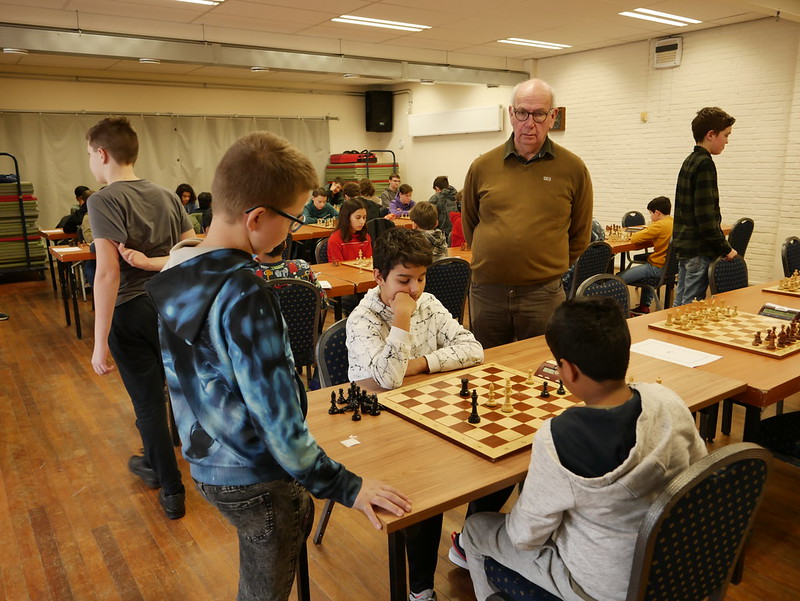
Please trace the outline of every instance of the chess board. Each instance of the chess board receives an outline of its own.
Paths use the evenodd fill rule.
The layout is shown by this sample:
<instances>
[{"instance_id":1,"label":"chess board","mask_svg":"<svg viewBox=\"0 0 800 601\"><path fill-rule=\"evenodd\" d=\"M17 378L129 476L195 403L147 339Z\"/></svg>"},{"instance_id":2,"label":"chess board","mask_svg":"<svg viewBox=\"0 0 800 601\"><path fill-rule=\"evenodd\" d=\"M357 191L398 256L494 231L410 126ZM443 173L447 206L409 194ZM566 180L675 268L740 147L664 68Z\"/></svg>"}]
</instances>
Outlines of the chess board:
<instances>
[{"instance_id":1,"label":"chess board","mask_svg":"<svg viewBox=\"0 0 800 601\"><path fill-rule=\"evenodd\" d=\"M353 260L341 261L340 264L368 271L373 271L372 257L369 258L364 258L360 260L356 259Z\"/></svg>"},{"instance_id":2,"label":"chess board","mask_svg":"<svg viewBox=\"0 0 800 601\"><path fill-rule=\"evenodd\" d=\"M315 227L323 229L327 229L332 230L338 228L338 220L334 220L330 222L319 222L304 224L310 227Z\"/></svg>"},{"instance_id":3,"label":"chess board","mask_svg":"<svg viewBox=\"0 0 800 601\"><path fill-rule=\"evenodd\" d=\"M766 356L777 358L782 358L791 355L800 351L800 340L784 347L768 351L766 341L757 347L752 345L756 331L760 331L763 339L767 330L774 327L779 331L782 325L786 325L786 321L770 317L740 312L734 317L728 317L718 321L707 321L701 325L693 324L684 330L674 324L667 325L666 320L649 324L650 328L668 332Z\"/></svg>"},{"instance_id":4,"label":"chess board","mask_svg":"<svg viewBox=\"0 0 800 601\"><path fill-rule=\"evenodd\" d=\"M800 289L782 288L777 285L776 285L763 288L763 291L778 294L791 296L796 298L800 298Z\"/></svg>"},{"instance_id":5,"label":"chess board","mask_svg":"<svg viewBox=\"0 0 800 601\"><path fill-rule=\"evenodd\" d=\"M488 363L463 370L447 373L422 383L402 387L379 395L380 403L388 410L440 436L493 461L517 451L529 448L534 434L544 421L561 413L564 409L582 403L568 392L562 395L556 394L558 384L548 383L550 398L540 398L543 380L534 376L534 384L527 384L528 374L494 363ZM478 395L478 412L481 418L480 423L471 424L467 421L471 413L471 399L460 397L461 378L468 378L470 392L475 389ZM502 413L506 378L511 381L513 413ZM485 407L490 383L494 383L497 406L493 408Z\"/></svg>"}]
</instances>

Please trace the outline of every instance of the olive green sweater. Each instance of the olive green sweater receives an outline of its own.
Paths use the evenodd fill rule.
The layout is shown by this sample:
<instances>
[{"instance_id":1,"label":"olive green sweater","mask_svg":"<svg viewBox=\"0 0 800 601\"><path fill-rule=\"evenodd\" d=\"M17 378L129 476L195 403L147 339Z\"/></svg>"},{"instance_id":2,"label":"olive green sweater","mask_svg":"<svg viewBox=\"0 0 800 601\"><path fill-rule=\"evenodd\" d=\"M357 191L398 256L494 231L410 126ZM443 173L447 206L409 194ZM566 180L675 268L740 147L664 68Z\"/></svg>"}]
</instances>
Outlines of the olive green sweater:
<instances>
[{"instance_id":1,"label":"olive green sweater","mask_svg":"<svg viewBox=\"0 0 800 601\"><path fill-rule=\"evenodd\" d=\"M543 283L561 276L588 246L592 224L593 194L591 179L587 168L578 156L547 139L538 158L524 164L514 152L513 136L509 141L477 158L472 164L466 177L463 192L462 221L465 238L472 248L473 281L479 284L498 284L517 286Z\"/></svg>"}]
</instances>

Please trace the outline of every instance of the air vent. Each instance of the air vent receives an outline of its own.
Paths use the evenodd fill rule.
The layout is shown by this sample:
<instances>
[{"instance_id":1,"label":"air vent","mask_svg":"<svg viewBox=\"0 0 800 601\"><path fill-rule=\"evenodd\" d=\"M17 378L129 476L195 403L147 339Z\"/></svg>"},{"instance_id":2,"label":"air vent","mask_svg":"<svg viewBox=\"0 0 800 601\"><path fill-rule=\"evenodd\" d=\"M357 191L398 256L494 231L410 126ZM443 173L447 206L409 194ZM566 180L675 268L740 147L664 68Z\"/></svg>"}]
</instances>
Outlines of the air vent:
<instances>
[{"instance_id":1,"label":"air vent","mask_svg":"<svg viewBox=\"0 0 800 601\"><path fill-rule=\"evenodd\" d=\"M682 49L682 37L672 37L658 40L654 43L653 58L653 67L658 69L678 67L681 63Z\"/></svg>"}]
</instances>

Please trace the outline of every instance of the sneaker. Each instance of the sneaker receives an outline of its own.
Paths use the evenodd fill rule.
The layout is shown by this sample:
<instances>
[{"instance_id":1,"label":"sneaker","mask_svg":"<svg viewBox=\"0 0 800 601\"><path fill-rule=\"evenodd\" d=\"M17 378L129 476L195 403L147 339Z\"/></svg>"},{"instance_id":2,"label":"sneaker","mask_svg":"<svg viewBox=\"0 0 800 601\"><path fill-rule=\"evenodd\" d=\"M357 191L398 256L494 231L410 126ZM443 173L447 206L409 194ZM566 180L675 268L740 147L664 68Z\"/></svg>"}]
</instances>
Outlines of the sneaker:
<instances>
[{"instance_id":1,"label":"sneaker","mask_svg":"<svg viewBox=\"0 0 800 601\"><path fill-rule=\"evenodd\" d=\"M160 486L159 478L153 469L146 464L144 457L135 455L130 457L128 464L129 471L142 480L145 485L150 488L155 489L159 488Z\"/></svg>"},{"instance_id":2,"label":"sneaker","mask_svg":"<svg viewBox=\"0 0 800 601\"><path fill-rule=\"evenodd\" d=\"M409 601L436 601L437 597L435 591L432 589L426 589L419 593L410 592L409 597Z\"/></svg>"},{"instance_id":3,"label":"sneaker","mask_svg":"<svg viewBox=\"0 0 800 601\"><path fill-rule=\"evenodd\" d=\"M460 544L460 533L454 531L451 535L451 548L449 549L448 556L451 562L455 565L464 569L468 569L466 557L463 547Z\"/></svg>"},{"instance_id":4,"label":"sneaker","mask_svg":"<svg viewBox=\"0 0 800 601\"><path fill-rule=\"evenodd\" d=\"M170 495L165 494L163 489L159 491L158 498L161 505L167 517L172 520L182 518L185 514L185 492L181 492Z\"/></svg>"},{"instance_id":5,"label":"sneaker","mask_svg":"<svg viewBox=\"0 0 800 601\"><path fill-rule=\"evenodd\" d=\"M639 305L632 310L633 313L638 314L649 314L650 312L650 307L646 305Z\"/></svg>"}]
</instances>

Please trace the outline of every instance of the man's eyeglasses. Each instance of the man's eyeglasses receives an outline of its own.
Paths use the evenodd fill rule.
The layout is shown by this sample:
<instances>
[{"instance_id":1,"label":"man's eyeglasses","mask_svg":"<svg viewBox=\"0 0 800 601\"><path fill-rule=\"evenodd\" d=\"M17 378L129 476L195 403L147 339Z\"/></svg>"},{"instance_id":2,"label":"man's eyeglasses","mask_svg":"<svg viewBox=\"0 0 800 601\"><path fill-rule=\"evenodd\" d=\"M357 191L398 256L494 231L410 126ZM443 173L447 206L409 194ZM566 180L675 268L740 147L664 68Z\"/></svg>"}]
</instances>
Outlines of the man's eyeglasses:
<instances>
[{"instance_id":1,"label":"man's eyeglasses","mask_svg":"<svg viewBox=\"0 0 800 601\"><path fill-rule=\"evenodd\" d=\"M513 113L516 119L521 122L525 122L531 116L536 123L543 123L551 113L553 109L545 111L537 110L539 111L530 112L524 109L513 109Z\"/></svg>"},{"instance_id":2,"label":"man's eyeglasses","mask_svg":"<svg viewBox=\"0 0 800 601\"><path fill-rule=\"evenodd\" d=\"M257 205L245 211L245 214L248 214L256 209L261 207L272 210L274 212L288 219L292 222L289 229L290 232L294 232L300 229L300 227L304 225L304 221L297 217L291 215L283 211L268 205Z\"/></svg>"}]
</instances>

